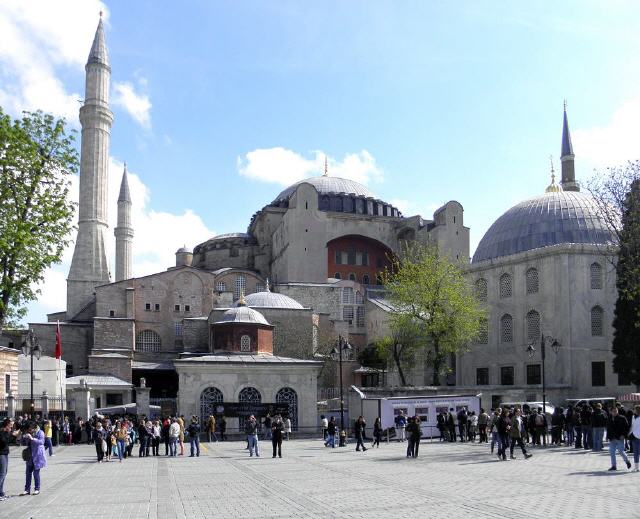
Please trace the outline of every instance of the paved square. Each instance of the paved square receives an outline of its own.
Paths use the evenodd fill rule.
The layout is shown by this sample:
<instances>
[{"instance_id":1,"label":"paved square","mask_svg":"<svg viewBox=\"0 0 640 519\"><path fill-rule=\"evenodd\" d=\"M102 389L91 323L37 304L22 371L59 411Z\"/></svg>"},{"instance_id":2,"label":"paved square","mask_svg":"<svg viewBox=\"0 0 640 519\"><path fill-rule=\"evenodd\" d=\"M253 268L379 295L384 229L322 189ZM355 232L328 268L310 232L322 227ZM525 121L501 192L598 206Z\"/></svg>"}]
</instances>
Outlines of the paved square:
<instances>
[{"instance_id":1,"label":"paved square","mask_svg":"<svg viewBox=\"0 0 640 519\"><path fill-rule=\"evenodd\" d=\"M261 458L250 458L242 442L205 444L201 458L180 457L134 458L122 462L96 464L93 446L60 447L42 474L42 493L38 496L17 497L24 483L24 467L18 447L12 449L5 491L13 497L0 504L0 517L23 518L157 518L316 518L395 517L399 515L416 517L533 518L576 517L606 518L639 517L640 474L622 470L608 474L608 454L564 448L533 449L533 459L499 462L486 445L423 443L417 460L405 458L405 444L392 443L363 453L353 451L354 447L326 449L319 440L296 440L283 443L284 459L271 459L271 442L261 442Z\"/></svg>"}]
</instances>

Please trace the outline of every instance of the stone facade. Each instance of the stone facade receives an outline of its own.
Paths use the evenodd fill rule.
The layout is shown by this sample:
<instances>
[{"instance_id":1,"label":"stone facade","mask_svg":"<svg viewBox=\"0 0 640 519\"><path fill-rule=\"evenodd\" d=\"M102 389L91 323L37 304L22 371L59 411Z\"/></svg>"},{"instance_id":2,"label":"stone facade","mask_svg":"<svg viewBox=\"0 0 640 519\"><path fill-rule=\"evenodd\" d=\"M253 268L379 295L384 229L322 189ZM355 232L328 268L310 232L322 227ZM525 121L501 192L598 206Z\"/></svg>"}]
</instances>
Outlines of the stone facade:
<instances>
[{"instance_id":1,"label":"stone facade","mask_svg":"<svg viewBox=\"0 0 640 519\"><path fill-rule=\"evenodd\" d=\"M2 376L2 394L4 398L10 393L17 396L18 390L19 376L18 359L20 353L18 350L0 345L0 373Z\"/></svg>"}]
</instances>

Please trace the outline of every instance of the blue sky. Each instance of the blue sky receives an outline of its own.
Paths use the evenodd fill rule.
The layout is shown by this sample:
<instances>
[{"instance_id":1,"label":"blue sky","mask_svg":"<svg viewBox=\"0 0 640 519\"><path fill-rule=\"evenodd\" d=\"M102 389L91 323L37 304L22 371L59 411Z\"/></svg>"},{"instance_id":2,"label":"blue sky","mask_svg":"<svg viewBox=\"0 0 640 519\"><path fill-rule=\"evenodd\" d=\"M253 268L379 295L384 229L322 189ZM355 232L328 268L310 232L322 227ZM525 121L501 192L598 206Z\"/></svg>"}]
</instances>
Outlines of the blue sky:
<instances>
[{"instance_id":1,"label":"blue sky","mask_svg":"<svg viewBox=\"0 0 640 519\"><path fill-rule=\"evenodd\" d=\"M549 182L549 154L559 166L563 98L567 99L579 180L585 181L593 170L639 158L640 94L640 3L617 1L513 2L257 1L191 1L177 2L76 0L55 2L14 2L0 5L0 53L0 105L11 113L38 108L65 116L75 125L84 82L84 66L100 11L104 8L112 72L112 105L116 118L111 135L112 185L118 184L122 160L133 174L136 233L135 273L139 275L168 267L177 246L193 246L215 233L245 230L252 214L271 201L283 187L297 179L320 173L325 153L329 158L329 173L353 177L367 184L380 198L394 202L408 215L419 213L429 219L434 209L452 198L463 204L473 250L491 223L514 203L542 192ZM64 282L70 257L67 253L64 264L49 272L40 303L32 305L28 320L40 320L45 312L64 308ZM115 204L116 188L109 193Z\"/></svg>"}]
</instances>

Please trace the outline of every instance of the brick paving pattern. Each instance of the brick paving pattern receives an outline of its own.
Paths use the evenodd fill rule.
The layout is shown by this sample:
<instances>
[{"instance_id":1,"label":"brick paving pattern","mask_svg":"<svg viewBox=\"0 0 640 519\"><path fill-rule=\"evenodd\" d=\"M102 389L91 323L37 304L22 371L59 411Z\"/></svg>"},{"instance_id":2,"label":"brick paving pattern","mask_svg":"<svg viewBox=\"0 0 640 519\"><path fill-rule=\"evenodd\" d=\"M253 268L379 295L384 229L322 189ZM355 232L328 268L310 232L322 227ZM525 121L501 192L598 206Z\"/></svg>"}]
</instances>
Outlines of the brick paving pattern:
<instances>
[{"instance_id":1,"label":"brick paving pattern","mask_svg":"<svg viewBox=\"0 0 640 519\"><path fill-rule=\"evenodd\" d=\"M24 483L24 463L20 458L20 449L12 448L5 491L11 497L0 504L0 517L85 519L96 515L102 519L115 518L193 519L206 518L320 518L397 517L400 507L415 517L533 518L572 517L614 518L635 517L640 486L640 474L627 471L620 460L618 473L608 473L609 454L564 448L533 449L533 459L499 462L486 445L423 443L417 460L404 457L405 444L391 443L365 452L355 452L353 447L326 449L319 440L297 440L283 443L284 459L271 459L270 442L261 442L262 458L250 458L242 442L207 444L200 458L181 457L135 458L123 462L95 463L93 446L60 447L42 474L42 493L38 496L17 497Z\"/></svg>"}]
</instances>

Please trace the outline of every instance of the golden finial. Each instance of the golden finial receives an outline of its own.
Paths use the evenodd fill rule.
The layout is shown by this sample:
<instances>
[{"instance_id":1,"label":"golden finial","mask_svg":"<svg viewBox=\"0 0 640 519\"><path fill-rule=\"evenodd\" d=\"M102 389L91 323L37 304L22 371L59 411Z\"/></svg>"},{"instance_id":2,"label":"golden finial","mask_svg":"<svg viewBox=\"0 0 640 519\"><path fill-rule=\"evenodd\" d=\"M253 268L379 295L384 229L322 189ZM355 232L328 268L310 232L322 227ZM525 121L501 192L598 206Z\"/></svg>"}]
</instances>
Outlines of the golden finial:
<instances>
[{"instance_id":1,"label":"golden finial","mask_svg":"<svg viewBox=\"0 0 640 519\"><path fill-rule=\"evenodd\" d=\"M240 297L238 301L238 306L246 306L245 296L244 292L244 288L241 288L240 293Z\"/></svg>"},{"instance_id":2,"label":"golden finial","mask_svg":"<svg viewBox=\"0 0 640 519\"><path fill-rule=\"evenodd\" d=\"M324 172L323 176L328 176L328 160L326 154L325 157L324 168Z\"/></svg>"},{"instance_id":3,"label":"golden finial","mask_svg":"<svg viewBox=\"0 0 640 519\"><path fill-rule=\"evenodd\" d=\"M551 177L551 184L546 188L545 192L549 193L554 192L559 192L563 191L562 185L556 184L555 179L555 172L553 162L553 158L551 154L549 158L550 159Z\"/></svg>"}]
</instances>

